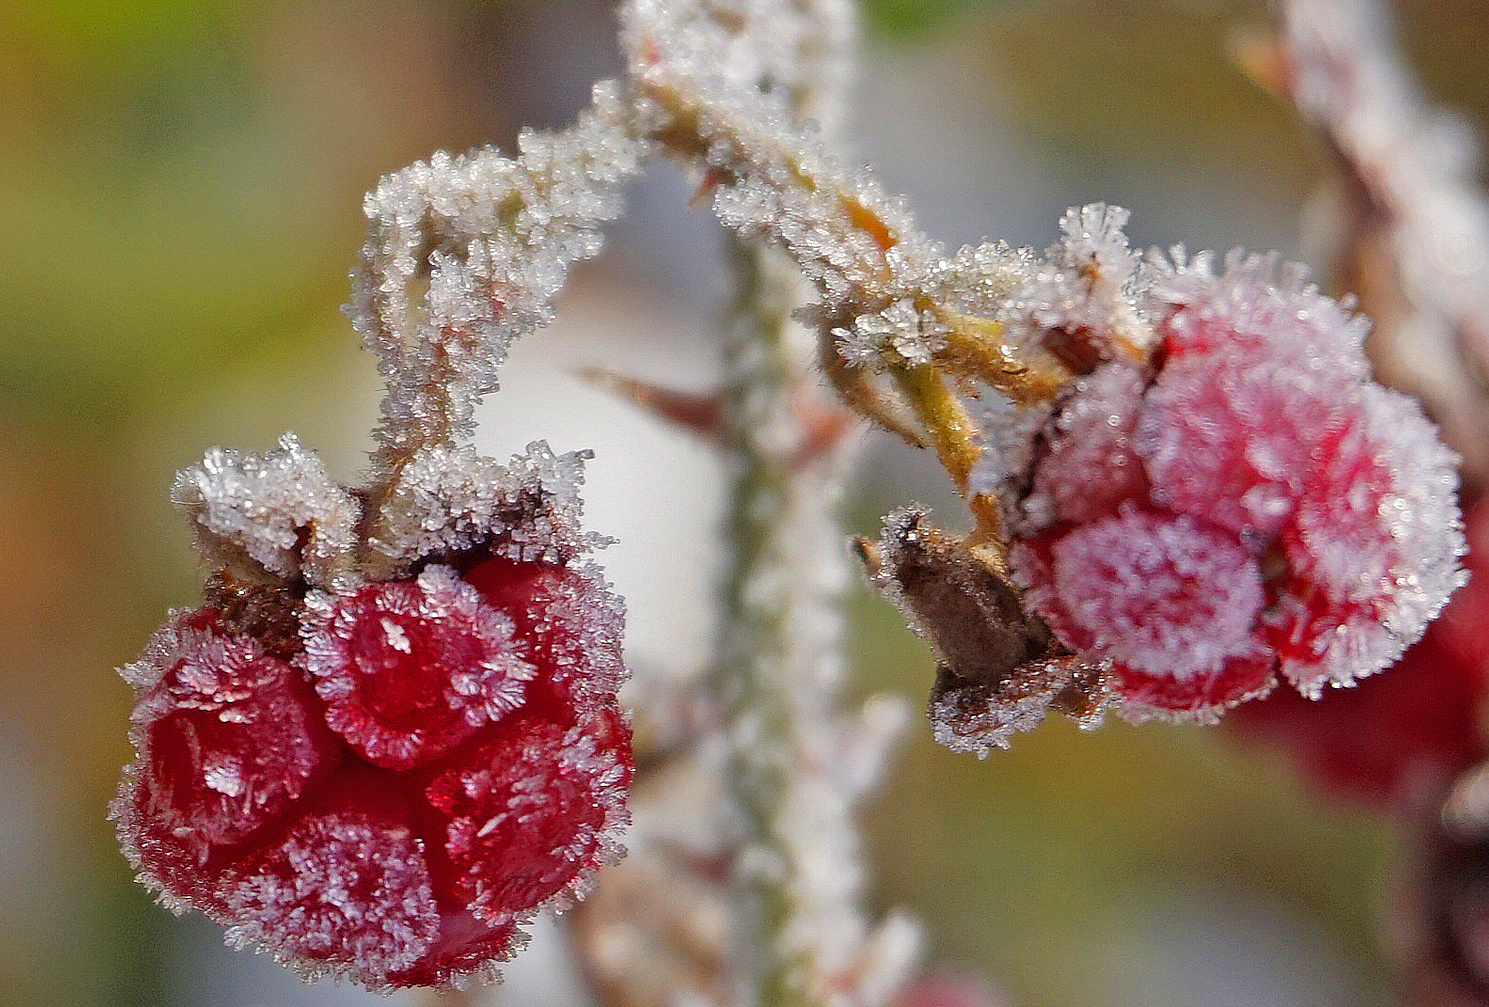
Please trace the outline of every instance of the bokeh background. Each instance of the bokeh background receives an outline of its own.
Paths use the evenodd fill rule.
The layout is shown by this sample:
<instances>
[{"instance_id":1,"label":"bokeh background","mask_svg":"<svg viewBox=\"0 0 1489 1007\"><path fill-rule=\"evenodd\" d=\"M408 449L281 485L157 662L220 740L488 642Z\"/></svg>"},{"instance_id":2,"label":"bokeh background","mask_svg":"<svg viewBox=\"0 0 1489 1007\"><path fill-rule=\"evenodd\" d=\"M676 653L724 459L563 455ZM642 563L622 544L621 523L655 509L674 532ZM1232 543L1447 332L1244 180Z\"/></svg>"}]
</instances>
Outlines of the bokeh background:
<instances>
[{"instance_id":1,"label":"bokeh background","mask_svg":"<svg viewBox=\"0 0 1489 1007\"><path fill-rule=\"evenodd\" d=\"M588 83L617 69L611 6L599 0L318 0L248 4L215 0L0 3L0 865L0 1003L88 1007L413 1003L328 984L305 988L263 958L224 950L212 926L164 913L132 881L104 813L125 760L129 693L112 669L134 658L168 606L193 604L201 575L166 495L173 473L214 443L261 451L290 428L350 481L364 461L379 388L339 309L361 233L360 196L380 175L439 149L512 142L520 125L559 126L586 102ZM939 751L918 722L866 822L875 906L910 906L927 922L933 963L989 977L1016 1007L1344 1007L1395 1002L1386 951L1400 838L1384 819L1315 797L1283 762L1220 731L1111 724L1090 735L1053 721L985 763ZM953 244L989 235L1043 247L1065 206L1101 199L1132 208L1134 243L1311 251L1302 221L1324 159L1306 130L1227 62L1230 33L1259 21L1256 7L1228 0L877 0L869 6L852 137L889 189L904 192L928 231ZM604 259L579 269L554 327L520 344L485 415L481 446L498 457L544 437L558 450L595 447L588 492L593 526L619 538L604 560L632 607L629 658L640 673L686 671L708 655L720 479L709 451L572 376L588 364L701 391L716 370L715 311L725 288L711 219L686 209L687 182L661 164L640 185ZM1402 38L1429 92L1482 126L1489 115L1489 5L1479 0L1405 0ZM889 440L864 433L844 503L852 530L872 533L879 515L912 497L956 513L936 467ZM858 590L851 599L853 694L899 691L920 705L931 661L889 608ZM543 939L492 1004L577 1003L547 968L560 949Z\"/></svg>"}]
</instances>

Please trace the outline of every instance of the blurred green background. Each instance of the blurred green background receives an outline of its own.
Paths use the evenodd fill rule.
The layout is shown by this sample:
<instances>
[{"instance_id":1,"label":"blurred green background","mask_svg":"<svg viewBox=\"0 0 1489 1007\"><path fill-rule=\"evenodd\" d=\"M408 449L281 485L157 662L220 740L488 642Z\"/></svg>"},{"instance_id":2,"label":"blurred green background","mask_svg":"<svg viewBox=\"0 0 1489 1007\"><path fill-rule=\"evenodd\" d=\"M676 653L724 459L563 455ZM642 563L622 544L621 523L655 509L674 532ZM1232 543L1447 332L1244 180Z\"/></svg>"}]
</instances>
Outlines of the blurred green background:
<instances>
[{"instance_id":1,"label":"blurred green background","mask_svg":"<svg viewBox=\"0 0 1489 1007\"><path fill-rule=\"evenodd\" d=\"M375 1002L355 989L302 989L217 947L211 929L169 917L133 884L103 814L127 758L128 693L111 669L134 658L168 606L193 604L201 575L166 495L173 473L217 442L259 451L293 428L344 478L356 477L376 410L376 374L338 311L361 234L360 197L380 175L440 148L511 142L520 124L559 125L584 103L589 81L615 71L611 13L606 3L445 0L241 4L179 1L0 5L0 544L6 559L0 618L0 1001L61 1007ZM1244 1007L1393 1003L1379 937L1397 839L1383 822L1312 799L1281 763L1237 748L1220 731L1111 725L1087 736L1060 722L983 763L936 750L920 724L869 820L875 905L909 905L928 921L933 960L991 976L1015 1007ZM930 231L954 243L988 235L1045 246L1064 206L1103 198L1134 209L1134 242L1308 250L1297 223L1322 161L1307 132L1224 60L1227 33L1258 20L1252 6L1218 0L1071 2L1024 0L877 0L870 7L854 142L890 188L905 192ZM507 375L513 405L492 426L515 447L543 435L542 402L601 408L562 368L587 361L706 388L712 364L707 321L721 292L710 222L682 210L687 188L665 169L641 188L606 260L580 271L571 302L583 321ZM1404 40L1431 93L1482 125L1489 116L1489 7L1480 0L1410 0L1403 9ZM669 512L610 551L616 568L668 578L663 552L708 584L707 538L717 503L703 474L668 491ZM930 661L889 608L858 593L853 602L856 694L896 690L921 703ZM947 501L934 468L872 438L847 503L855 531L910 497ZM692 659L657 643L675 634L706 644L708 626L636 629L636 665ZM607 471L602 453L589 494L633 494L647 513L646 473ZM667 548L677 522L692 522L692 553ZM704 473L708 456L655 435Z\"/></svg>"}]
</instances>

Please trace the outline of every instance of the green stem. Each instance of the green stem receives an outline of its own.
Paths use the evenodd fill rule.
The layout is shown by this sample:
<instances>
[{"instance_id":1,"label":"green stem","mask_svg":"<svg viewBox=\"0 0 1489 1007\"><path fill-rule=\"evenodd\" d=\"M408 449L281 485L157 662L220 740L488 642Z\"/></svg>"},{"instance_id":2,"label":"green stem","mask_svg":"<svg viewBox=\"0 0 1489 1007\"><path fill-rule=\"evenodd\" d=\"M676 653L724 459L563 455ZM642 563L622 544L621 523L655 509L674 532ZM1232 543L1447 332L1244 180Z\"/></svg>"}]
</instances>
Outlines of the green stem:
<instances>
[{"instance_id":1,"label":"green stem","mask_svg":"<svg viewBox=\"0 0 1489 1007\"><path fill-rule=\"evenodd\" d=\"M741 827L737 869L744 896L741 943L751 1003L764 1007L806 1007L822 1003L823 967L810 941L801 941L803 914L819 912L811 892L803 889L805 851L788 819L813 781L807 760L814 732L826 732L836 703L833 649L839 632L832 577L801 552L810 538L834 537L826 464L803 464L797 453L802 439L794 408L809 375L807 357L789 329L789 308L799 283L794 270L774 253L729 241L738 286L725 358L724 444L734 481L724 531L731 558L723 596L723 629L711 685L724 708L731 746L727 788Z\"/></svg>"}]
</instances>

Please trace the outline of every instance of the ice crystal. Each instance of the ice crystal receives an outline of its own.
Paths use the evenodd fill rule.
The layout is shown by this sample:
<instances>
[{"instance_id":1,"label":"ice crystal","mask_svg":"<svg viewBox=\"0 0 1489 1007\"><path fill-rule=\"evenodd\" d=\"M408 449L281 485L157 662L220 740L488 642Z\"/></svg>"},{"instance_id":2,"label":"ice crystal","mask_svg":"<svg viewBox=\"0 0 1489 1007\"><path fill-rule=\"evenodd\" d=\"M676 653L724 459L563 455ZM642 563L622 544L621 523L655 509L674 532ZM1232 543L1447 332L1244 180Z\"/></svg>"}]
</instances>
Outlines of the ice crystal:
<instances>
[{"instance_id":1,"label":"ice crystal","mask_svg":"<svg viewBox=\"0 0 1489 1007\"><path fill-rule=\"evenodd\" d=\"M529 444L525 452L504 465L479 456L472 447L436 448L423 452L402 469L386 495L370 534L372 547L401 572L423 557L463 552L479 545L517 560L563 562L597 543L580 526L582 506L578 493L588 452L556 454L542 441Z\"/></svg>"},{"instance_id":2,"label":"ice crystal","mask_svg":"<svg viewBox=\"0 0 1489 1007\"><path fill-rule=\"evenodd\" d=\"M551 321L551 300L563 284L569 265L601 250L600 225L619 214L621 185L637 172L645 145L634 135L631 116L612 83L595 86L592 105L569 130L554 135L524 130L519 139L519 157L509 158L490 148L455 157L444 153L384 178L363 204L370 226L348 311L357 330L378 354L389 383L379 436L388 468L423 446L450 445L469 435L475 401L496 387L496 373L513 338ZM417 304L411 300L416 279L427 278L427 292Z\"/></svg>"},{"instance_id":3,"label":"ice crystal","mask_svg":"<svg viewBox=\"0 0 1489 1007\"><path fill-rule=\"evenodd\" d=\"M917 310L912 301L902 298L880 312L858 315L850 327L834 327L831 332L836 338L838 351L849 364L877 369L923 364L929 362L936 351L944 345L944 339L950 330L931 313Z\"/></svg>"},{"instance_id":4,"label":"ice crystal","mask_svg":"<svg viewBox=\"0 0 1489 1007\"><path fill-rule=\"evenodd\" d=\"M350 575L346 569L360 510L356 501L328 475L318 455L301 447L292 433L282 436L277 450L260 455L218 448L208 452L202 463L180 473L171 492L173 503L196 524L199 549L215 567L260 569L281 578L303 577L310 584L330 590Z\"/></svg>"},{"instance_id":5,"label":"ice crystal","mask_svg":"<svg viewBox=\"0 0 1489 1007\"><path fill-rule=\"evenodd\" d=\"M1068 210L1060 222L1061 239L1047 251L1045 261L1030 268L1001 308L1000 319L1008 326L1011 337L1032 345L1052 340L1057 347L1076 339L1110 340L1113 334L1146 342L1146 327L1138 315L1136 304L1138 256L1130 250L1124 230L1129 214L1124 208L1095 204ZM1089 350L1099 359L1110 359L1110 353L1098 345Z\"/></svg>"}]
</instances>

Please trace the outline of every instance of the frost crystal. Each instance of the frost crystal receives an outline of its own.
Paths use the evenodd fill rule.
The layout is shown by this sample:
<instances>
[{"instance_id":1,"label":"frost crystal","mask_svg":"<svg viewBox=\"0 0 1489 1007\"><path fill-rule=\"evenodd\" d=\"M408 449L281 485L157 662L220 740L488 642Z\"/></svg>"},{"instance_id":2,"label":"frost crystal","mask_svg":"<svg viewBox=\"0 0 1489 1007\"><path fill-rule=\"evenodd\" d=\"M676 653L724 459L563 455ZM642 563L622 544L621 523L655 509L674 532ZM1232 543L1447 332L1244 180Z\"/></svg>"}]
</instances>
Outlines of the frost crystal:
<instances>
[{"instance_id":1,"label":"frost crystal","mask_svg":"<svg viewBox=\"0 0 1489 1007\"><path fill-rule=\"evenodd\" d=\"M1047 340L1063 350L1071 339L1092 338L1104 343L1113 333L1146 342L1146 328L1136 309L1138 256L1130 250L1123 230L1129 215L1127 210L1098 203L1068 210L1060 222L1062 238L1047 251L1047 262L1035 266L1009 297L999 314L1014 338L1031 345ZM1097 345L1091 348L1100 359L1109 355Z\"/></svg>"},{"instance_id":2,"label":"frost crystal","mask_svg":"<svg viewBox=\"0 0 1489 1007\"><path fill-rule=\"evenodd\" d=\"M580 527L582 505L578 493L588 452L554 454L545 442L535 442L504 466L479 456L471 446L430 449L402 469L382 503L371 532L371 545L400 573L422 557L463 552L479 546L518 560L563 562L595 543Z\"/></svg>"},{"instance_id":3,"label":"frost crystal","mask_svg":"<svg viewBox=\"0 0 1489 1007\"><path fill-rule=\"evenodd\" d=\"M199 547L214 566L236 569L261 569L281 578L301 577L314 586L334 589L345 576L360 510L356 501L328 475L318 455L302 448L292 433L281 436L279 449L261 456L217 448L209 452L201 464L180 473L172 490L172 500L197 526Z\"/></svg>"},{"instance_id":4,"label":"frost crystal","mask_svg":"<svg viewBox=\"0 0 1489 1007\"><path fill-rule=\"evenodd\" d=\"M519 156L512 160L489 148L458 156L443 154L388 176L366 198L364 208L370 227L348 312L367 345L378 352L390 388L383 404L381 464L393 469L421 447L453 444L469 434L476 400L496 387L496 372L514 338L551 321L551 303L573 262L596 255L602 245L598 226L619 214L621 185L637 172L644 149L613 83L595 86L592 105L568 131L550 135L526 130L519 138ZM410 296L418 279L427 277L427 292L417 305Z\"/></svg>"},{"instance_id":5,"label":"frost crystal","mask_svg":"<svg viewBox=\"0 0 1489 1007\"><path fill-rule=\"evenodd\" d=\"M840 355L851 364L875 369L928 363L936 351L941 348L950 329L939 321L932 312L917 310L912 301L903 298L878 313L857 315L851 327L832 328Z\"/></svg>"}]
</instances>

